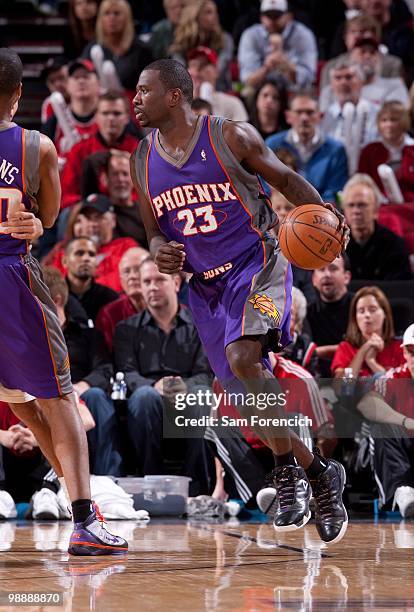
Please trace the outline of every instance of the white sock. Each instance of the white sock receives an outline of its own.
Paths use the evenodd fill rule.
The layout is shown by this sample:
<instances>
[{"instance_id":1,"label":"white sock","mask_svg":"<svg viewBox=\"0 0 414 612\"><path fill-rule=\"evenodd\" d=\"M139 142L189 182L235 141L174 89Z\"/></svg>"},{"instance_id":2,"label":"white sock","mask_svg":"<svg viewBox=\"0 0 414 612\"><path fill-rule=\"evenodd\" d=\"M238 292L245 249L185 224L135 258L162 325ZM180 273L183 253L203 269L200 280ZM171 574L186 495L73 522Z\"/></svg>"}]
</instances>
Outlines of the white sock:
<instances>
[{"instance_id":1,"label":"white sock","mask_svg":"<svg viewBox=\"0 0 414 612\"><path fill-rule=\"evenodd\" d=\"M65 481L64 477L58 477L59 482L66 496L69 507L71 506L70 496L69 495L67 487Z\"/></svg>"}]
</instances>

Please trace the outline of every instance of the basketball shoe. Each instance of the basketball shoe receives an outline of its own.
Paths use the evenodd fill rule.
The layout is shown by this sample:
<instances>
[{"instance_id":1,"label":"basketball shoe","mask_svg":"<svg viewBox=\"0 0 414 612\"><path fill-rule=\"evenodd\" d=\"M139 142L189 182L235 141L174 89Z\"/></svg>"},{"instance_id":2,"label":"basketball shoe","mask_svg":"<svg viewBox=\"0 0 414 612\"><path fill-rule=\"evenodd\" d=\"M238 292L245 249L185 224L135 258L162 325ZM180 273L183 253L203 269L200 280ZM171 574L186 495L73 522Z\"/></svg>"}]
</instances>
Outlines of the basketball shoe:
<instances>
[{"instance_id":1,"label":"basketball shoe","mask_svg":"<svg viewBox=\"0 0 414 612\"><path fill-rule=\"evenodd\" d=\"M348 523L348 518L346 510L342 500L342 496L346 481L346 475L344 467L338 462L332 459L324 459L328 464L324 471L319 474L316 479L310 481L312 489L315 506L315 520L318 533L323 542L328 543L335 543L340 541L344 536L346 532Z\"/></svg>"},{"instance_id":2,"label":"basketball shoe","mask_svg":"<svg viewBox=\"0 0 414 612\"><path fill-rule=\"evenodd\" d=\"M83 522L75 523L70 539L68 551L71 555L85 556L108 555L125 554L128 550L128 544L124 539L109 532L104 525L105 521L96 504L93 503L93 511L87 519Z\"/></svg>"},{"instance_id":3,"label":"basketball shoe","mask_svg":"<svg viewBox=\"0 0 414 612\"><path fill-rule=\"evenodd\" d=\"M283 465L275 468L272 472L273 483L276 493L275 512L273 522L274 527L277 532L283 532L292 531L301 528L309 521L311 514L309 507L309 503L311 494L311 488L303 468L295 465Z\"/></svg>"}]
</instances>

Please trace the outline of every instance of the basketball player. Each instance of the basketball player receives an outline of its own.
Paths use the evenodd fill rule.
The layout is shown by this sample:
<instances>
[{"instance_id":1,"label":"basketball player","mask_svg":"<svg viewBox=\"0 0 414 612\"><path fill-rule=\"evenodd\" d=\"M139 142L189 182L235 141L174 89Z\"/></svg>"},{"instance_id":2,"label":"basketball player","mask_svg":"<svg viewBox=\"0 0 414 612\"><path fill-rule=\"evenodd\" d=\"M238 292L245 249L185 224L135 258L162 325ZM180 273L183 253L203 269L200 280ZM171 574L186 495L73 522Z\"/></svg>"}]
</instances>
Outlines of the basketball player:
<instances>
[{"instance_id":1,"label":"basketball player","mask_svg":"<svg viewBox=\"0 0 414 612\"><path fill-rule=\"evenodd\" d=\"M90 498L88 455L86 436L76 405L71 382L67 349L51 297L42 279L38 263L31 255L27 238L32 235L23 229L30 225L32 214L24 210L36 212L44 227L51 227L58 216L61 195L56 151L51 141L36 131L25 130L12 122L22 91L22 64L18 55L10 49L2 48L0 54L0 207L2 226L0 232L0 399L9 403L13 411L33 432L42 451L68 490L75 526L70 540L69 553L77 555L119 554L127 551L127 543L122 539L109 533L102 524L102 518Z\"/></svg>"},{"instance_id":2,"label":"basketball player","mask_svg":"<svg viewBox=\"0 0 414 612\"><path fill-rule=\"evenodd\" d=\"M324 205L315 189L301 177L283 165L265 145L255 129L247 123L236 123L216 117L196 117L191 110L192 80L186 69L175 60L158 60L146 67L139 77L134 105L137 118L144 128L155 128L139 145L131 161L131 170L135 186L139 192L143 218L151 251L161 272L173 274L183 270L194 274L190 282L190 308L212 368L226 390L234 387L233 383L240 381L249 393L274 392L276 382L263 359L268 349L279 350L290 341L289 332L292 276L290 266L274 241L264 234L278 221L266 201L257 176L261 176L294 203L312 203ZM346 532L347 516L342 500L346 472L340 464L313 454L285 427L259 429L260 438L273 450L275 459L274 482L277 498L274 526L277 531L290 531L303 526L310 518L309 504L311 483L316 504L316 523L321 538L326 542L338 542ZM344 242L348 231L341 218Z\"/></svg>"}]
</instances>

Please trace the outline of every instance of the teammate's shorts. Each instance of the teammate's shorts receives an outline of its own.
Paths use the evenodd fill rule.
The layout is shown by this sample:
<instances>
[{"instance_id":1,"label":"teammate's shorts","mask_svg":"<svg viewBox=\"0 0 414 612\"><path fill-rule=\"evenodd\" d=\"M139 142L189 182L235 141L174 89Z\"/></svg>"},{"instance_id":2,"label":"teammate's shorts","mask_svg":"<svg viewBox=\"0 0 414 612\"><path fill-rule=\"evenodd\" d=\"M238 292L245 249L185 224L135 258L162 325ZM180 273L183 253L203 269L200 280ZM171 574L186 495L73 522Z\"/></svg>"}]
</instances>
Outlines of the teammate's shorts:
<instances>
[{"instance_id":1,"label":"teammate's shorts","mask_svg":"<svg viewBox=\"0 0 414 612\"><path fill-rule=\"evenodd\" d=\"M34 398L54 398L72 392L68 352L54 304L48 289L44 283L38 262L30 255L14 255L0 257L0 400L13 403L29 401Z\"/></svg>"},{"instance_id":2,"label":"teammate's shorts","mask_svg":"<svg viewBox=\"0 0 414 612\"><path fill-rule=\"evenodd\" d=\"M214 373L221 382L227 383L234 380L226 355L226 346L244 336L261 336L265 358L268 351L278 352L291 341L290 332L290 324L292 273L290 264L281 252L278 244L270 239L263 243L258 241L257 245L235 260L227 262L223 251L223 265L218 268L195 275L190 279L189 304L201 341Z\"/></svg>"}]
</instances>

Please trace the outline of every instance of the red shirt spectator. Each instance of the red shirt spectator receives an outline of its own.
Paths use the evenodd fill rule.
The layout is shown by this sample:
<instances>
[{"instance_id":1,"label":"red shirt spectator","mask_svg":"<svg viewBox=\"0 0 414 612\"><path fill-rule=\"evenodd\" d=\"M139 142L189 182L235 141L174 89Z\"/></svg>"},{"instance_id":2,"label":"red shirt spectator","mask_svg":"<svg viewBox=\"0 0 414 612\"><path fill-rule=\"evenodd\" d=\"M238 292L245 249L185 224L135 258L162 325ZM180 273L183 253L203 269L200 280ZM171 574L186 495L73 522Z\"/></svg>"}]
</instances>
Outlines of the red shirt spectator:
<instances>
[{"instance_id":1,"label":"red shirt spectator","mask_svg":"<svg viewBox=\"0 0 414 612\"><path fill-rule=\"evenodd\" d=\"M407 363L402 366L389 370L387 374L377 379L374 386L376 392L382 395L387 403L395 410L408 417L414 418L414 381Z\"/></svg>"},{"instance_id":2,"label":"red shirt spectator","mask_svg":"<svg viewBox=\"0 0 414 612\"><path fill-rule=\"evenodd\" d=\"M383 184L378 174L378 166L382 164L388 164L392 166L390 150L381 142L375 142L369 144L362 150L359 162L359 172L365 173L371 176L377 184L381 191L385 193ZM402 146L401 154L401 158L397 168L393 168L403 196L406 202L410 202L414 201L414 144Z\"/></svg>"},{"instance_id":3,"label":"red shirt spectator","mask_svg":"<svg viewBox=\"0 0 414 612\"><path fill-rule=\"evenodd\" d=\"M120 93L110 93L100 96L96 117L98 132L75 145L68 154L65 166L61 175L62 195L62 209L81 201L81 182L83 162L90 155L98 151L108 151L112 149L124 150L132 153L137 146L139 140L125 131L129 120L129 113L128 102ZM106 194L106 187L102 184L100 191Z\"/></svg>"},{"instance_id":4,"label":"red shirt spectator","mask_svg":"<svg viewBox=\"0 0 414 612\"><path fill-rule=\"evenodd\" d=\"M381 366L386 370L400 366L404 363L404 359L401 347L401 342L395 339L393 339L390 344L386 345L382 351L377 353L376 360L380 366ZM336 370L347 368L356 355L359 349L351 344L347 341L342 341L338 346L332 362L331 369L334 374ZM364 377L372 376L373 372L364 361L359 372L359 376Z\"/></svg>"},{"instance_id":5,"label":"red shirt spectator","mask_svg":"<svg viewBox=\"0 0 414 612\"><path fill-rule=\"evenodd\" d=\"M122 295L121 297L100 309L98 314L95 325L98 330L102 332L106 343L109 349L112 350L114 333L115 333L116 324L136 314L145 307L144 301L138 310L127 295Z\"/></svg>"}]
</instances>

